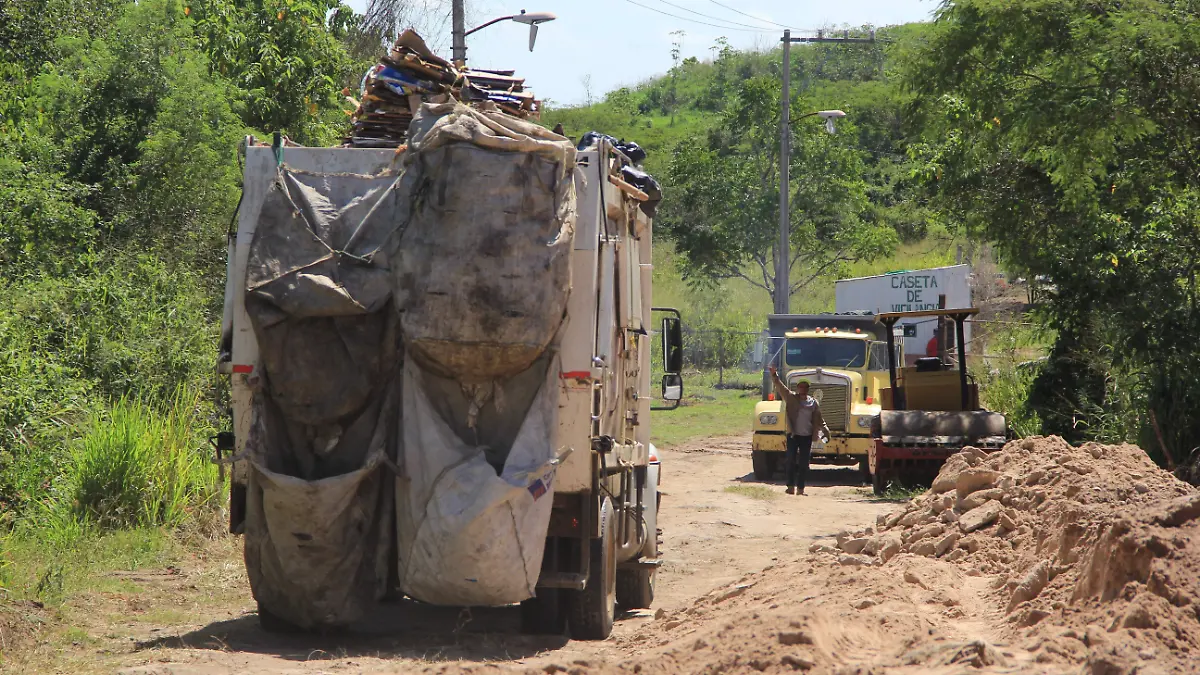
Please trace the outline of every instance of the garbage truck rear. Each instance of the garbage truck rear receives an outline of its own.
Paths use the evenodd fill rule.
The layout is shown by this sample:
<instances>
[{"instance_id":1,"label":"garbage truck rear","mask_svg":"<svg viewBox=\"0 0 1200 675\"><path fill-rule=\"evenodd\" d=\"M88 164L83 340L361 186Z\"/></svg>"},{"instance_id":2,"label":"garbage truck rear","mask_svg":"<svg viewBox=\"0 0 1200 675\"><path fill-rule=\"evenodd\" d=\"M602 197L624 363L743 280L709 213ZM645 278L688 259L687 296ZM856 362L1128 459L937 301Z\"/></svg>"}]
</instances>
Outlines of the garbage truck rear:
<instances>
[{"instance_id":1,"label":"garbage truck rear","mask_svg":"<svg viewBox=\"0 0 1200 675\"><path fill-rule=\"evenodd\" d=\"M230 234L220 370L231 377L232 427L217 443L231 465L230 527L245 535L246 568L264 628L310 630L352 624L373 604L396 591L426 603L454 606L520 605L524 630L603 640L611 632L616 609L650 607L660 555L657 521L661 464L650 441L650 412L657 399L677 403L682 394L679 312L652 307L651 240L655 196L633 184L645 175L605 136L580 149L563 137L502 113L449 103L422 105L412 124L406 149L308 148L246 140L243 198L236 232ZM651 349L664 351L663 381L651 383Z\"/></svg>"}]
</instances>

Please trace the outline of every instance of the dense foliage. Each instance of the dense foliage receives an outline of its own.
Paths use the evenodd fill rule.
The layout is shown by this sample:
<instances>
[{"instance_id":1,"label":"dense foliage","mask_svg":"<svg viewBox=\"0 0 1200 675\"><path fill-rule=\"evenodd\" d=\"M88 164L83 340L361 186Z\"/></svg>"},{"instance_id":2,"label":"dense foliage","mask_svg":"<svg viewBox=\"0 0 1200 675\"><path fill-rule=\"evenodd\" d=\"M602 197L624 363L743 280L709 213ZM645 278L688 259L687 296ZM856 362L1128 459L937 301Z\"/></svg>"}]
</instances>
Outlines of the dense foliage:
<instances>
[{"instance_id":1,"label":"dense foliage","mask_svg":"<svg viewBox=\"0 0 1200 675\"><path fill-rule=\"evenodd\" d=\"M226 232L241 192L238 147L245 135L282 131L299 141L321 145L336 140L345 122L338 93L360 72L343 43L355 20L347 8L326 0L265 2L150 0L10 0L0 5L0 355L0 525L41 509L50 494L64 494L79 514L100 522L171 521L180 506L155 495L147 513L103 514L107 501L83 495L106 490L104 481L89 488L90 464L107 453L195 474L172 482L172 495L195 501L212 468L192 457L149 457L146 452L198 453L204 431L220 423L214 403L219 396L213 365L223 283ZM146 437L173 428L173 441L147 444ZM178 419L189 419L191 439L179 438ZM123 513L131 508L114 495L111 507Z\"/></svg>"},{"instance_id":2,"label":"dense foliage","mask_svg":"<svg viewBox=\"0 0 1200 675\"><path fill-rule=\"evenodd\" d=\"M924 145L917 150L939 205L974 233L993 241L1009 266L1050 284L1046 313L1059 338L1035 385L1030 403L1040 409L1047 430L1075 438L1110 437L1133 439L1168 462L1183 462L1200 442L1200 355L1194 341L1200 327L1196 279L1200 258L1200 110L1200 4L1190 0L960 0L942 5L930 36L908 64L907 80L916 96Z\"/></svg>"},{"instance_id":3,"label":"dense foliage","mask_svg":"<svg viewBox=\"0 0 1200 675\"><path fill-rule=\"evenodd\" d=\"M659 178L670 196L657 219L658 228L674 241L686 277L699 284L737 277L769 294L773 293L777 258L779 133L782 51L736 52L722 38L713 47L712 61L682 60L664 77L609 93L603 102L585 107L551 111L547 118L575 136L591 128L635 140L648 150L647 168ZM923 238L935 215L919 203L902 120L904 97L894 72L896 57L920 36L923 27L914 25L881 29L878 43L794 45L791 56L793 135L790 169L792 293L816 279L844 273L846 263L888 254L900 240L913 241ZM824 133L818 119L800 117L812 110L839 108L848 113L833 137Z\"/></svg>"}]
</instances>

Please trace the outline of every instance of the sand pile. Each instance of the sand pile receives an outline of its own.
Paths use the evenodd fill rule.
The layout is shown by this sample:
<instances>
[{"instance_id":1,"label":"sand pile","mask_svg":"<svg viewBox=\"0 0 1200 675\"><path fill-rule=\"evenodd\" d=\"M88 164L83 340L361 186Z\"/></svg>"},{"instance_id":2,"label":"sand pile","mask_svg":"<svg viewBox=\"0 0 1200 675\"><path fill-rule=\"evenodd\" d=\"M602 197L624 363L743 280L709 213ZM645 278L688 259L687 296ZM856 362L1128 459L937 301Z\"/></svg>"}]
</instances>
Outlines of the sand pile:
<instances>
[{"instance_id":1,"label":"sand pile","mask_svg":"<svg viewBox=\"0 0 1200 675\"><path fill-rule=\"evenodd\" d=\"M894 557L906 554L954 562L969 574L990 576L991 596L1013 630L1040 663L1089 663L1095 673L1145 672L1150 663L1166 672L1195 672L1200 653L1200 493L1154 465L1137 446L1069 445L1058 437L1017 440L991 456L970 447L947 461L930 491L879 522L876 529L838 536L838 554L843 562L884 566ZM814 547L815 552L830 552L827 547Z\"/></svg>"},{"instance_id":2,"label":"sand pile","mask_svg":"<svg viewBox=\"0 0 1200 675\"><path fill-rule=\"evenodd\" d=\"M1013 442L991 456L971 448L949 459L932 489L881 520L876 527L813 545L811 556L744 577L701 598L685 609L659 612L631 636L614 641L622 656L614 659L545 661L522 672L576 675L786 673L853 675L908 673L1086 673L1092 675L1200 673L1200 493L1158 468L1137 447L1089 445L1073 448L1059 438L1031 438ZM430 668L428 673L495 672L490 666Z\"/></svg>"}]
</instances>

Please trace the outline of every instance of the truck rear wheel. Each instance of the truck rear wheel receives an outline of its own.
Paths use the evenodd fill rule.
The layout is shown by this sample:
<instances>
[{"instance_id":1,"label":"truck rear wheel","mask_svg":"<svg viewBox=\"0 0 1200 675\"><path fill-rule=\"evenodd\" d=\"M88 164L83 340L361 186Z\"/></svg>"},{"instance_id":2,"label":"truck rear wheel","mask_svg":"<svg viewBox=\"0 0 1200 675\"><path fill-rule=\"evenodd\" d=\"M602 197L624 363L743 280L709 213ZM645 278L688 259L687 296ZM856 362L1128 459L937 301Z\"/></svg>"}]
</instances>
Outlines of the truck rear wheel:
<instances>
[{"instance_id":1,"label":"truck rear wheel","mask_svg":"<svg viewBox=\"0 0 1200 675\"><path fill-rule=\"evenodd\" d=\"M779 453L760 450L752 450L752 466L755 479L759 481L768 481L772 480L776 472L778 465Z\"/></svg>"},{"instance_id":2,"label":"truck rear wheel","mask_svg":"<svg viewBox=\"0 0 1200 675\"><path fill-rule=\"evenodd\" d=\"M638 568L617 571L616 597L618 605L625 609L647 609L652 606L654 597L655 568Z\"/></svg>"},{"instance_id":3,"label":"truck rear wheel","mask_svg":"<svg viewBox=\"0 0 1200 675\"><path fill-rule=\"evenodd\" d=\"M630 569L618 569L616 583L616 599L618 606L624 609L648 609L652 606L654 598L654 586L657 567L638 567ZM647 546L635 560L643 558L657 559L658 555L657 538L657 533L647 532L647 536L650 540Z\"/></svg>"},{"instance_id":4,"label":"truck rear wheel","mask_svg":"<svg viewBox=\"0 0 1200 675\"><path fill-rule=\"evenodd\" d=\"M568 615L571 636L576 639L587 640L604 640L611 634L616 613L616 548L614 511L610 501L606 498L603 502L600 514L601 537L590 541L589 574L586 587L581 591L569 591L567 599Z\"/></svg>"}]
</instances>

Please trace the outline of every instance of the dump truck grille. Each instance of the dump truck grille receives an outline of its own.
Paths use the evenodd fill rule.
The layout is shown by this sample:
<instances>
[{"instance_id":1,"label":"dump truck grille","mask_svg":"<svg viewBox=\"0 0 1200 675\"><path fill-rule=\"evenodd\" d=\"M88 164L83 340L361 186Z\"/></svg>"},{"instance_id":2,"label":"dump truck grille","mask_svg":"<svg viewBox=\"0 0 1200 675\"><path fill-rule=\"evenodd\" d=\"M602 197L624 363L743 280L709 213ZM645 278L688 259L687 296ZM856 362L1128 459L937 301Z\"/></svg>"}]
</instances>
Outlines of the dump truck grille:
<instances>
[{"instance_id":1,"label":"dump truck grille","mask_svg":"<svg viewBox=\"0 0 1200 675\"><path fill-rule=\"evenodd\" d=\"M830 429L837 431L845 431L847 427L847 400L848 386L838 384L811 384L810 389L810 395L820 400L821 412Z\"/></svg>"}]
</instances>

